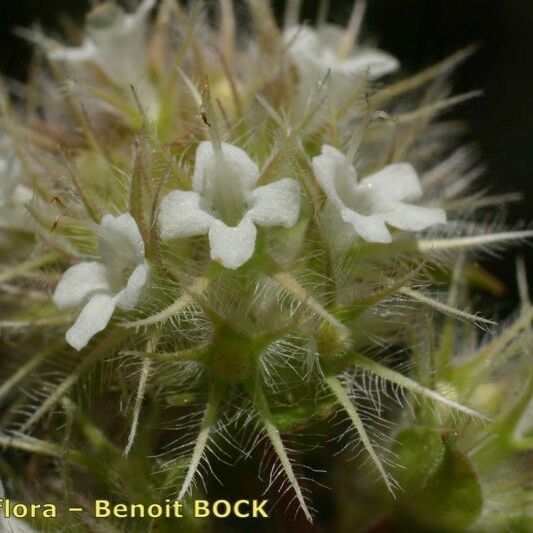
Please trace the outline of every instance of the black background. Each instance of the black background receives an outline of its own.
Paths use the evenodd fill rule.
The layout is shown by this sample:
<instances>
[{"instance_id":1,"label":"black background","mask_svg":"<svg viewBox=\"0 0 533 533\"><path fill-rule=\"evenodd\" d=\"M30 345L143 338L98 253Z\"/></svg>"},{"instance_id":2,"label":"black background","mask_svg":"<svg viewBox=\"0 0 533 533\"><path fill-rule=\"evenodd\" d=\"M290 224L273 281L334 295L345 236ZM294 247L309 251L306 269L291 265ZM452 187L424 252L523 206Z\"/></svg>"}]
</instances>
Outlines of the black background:
<instances>
[{"instance_id":1,"label":"black background","mask_svg":"<svg viewBox=\"0 0 533 533\"><path fill-rule=\"evenodd\" d=\"M484 181L496 192L522 191L525 195L524 201L511 207L508 216L509 223L531 220L533 185L533 14L533 0L369 0L366 28L367 33L378 38L380 47L396 55L406 70L412 71L430 65L471 42L480 42L483 48L454 75L456 92L483 88L485 96L454 111L455 116L468 119L472 127L470 138L479 142L488 170ZM31 52L29 46L12 32L14 28L38 23L48 31L60 34L60 15L65 13L80 23L91 2L84 0L0 0L0 70L4 75L23 80ZM515 295L514 268L515 248L496 259L487 260L483 264L508 284L510 293L502 300L492 302L496 312L511 309ZM333 0L331 4L330 20L345 24L351 10L352 0ZM312 19L316 13L317 1L304 0L304 17ZM283 12L284 0L273 1L277 13ZM533 258L530 248L525 251L530 266Z\"/></svg>"}]
</instances>

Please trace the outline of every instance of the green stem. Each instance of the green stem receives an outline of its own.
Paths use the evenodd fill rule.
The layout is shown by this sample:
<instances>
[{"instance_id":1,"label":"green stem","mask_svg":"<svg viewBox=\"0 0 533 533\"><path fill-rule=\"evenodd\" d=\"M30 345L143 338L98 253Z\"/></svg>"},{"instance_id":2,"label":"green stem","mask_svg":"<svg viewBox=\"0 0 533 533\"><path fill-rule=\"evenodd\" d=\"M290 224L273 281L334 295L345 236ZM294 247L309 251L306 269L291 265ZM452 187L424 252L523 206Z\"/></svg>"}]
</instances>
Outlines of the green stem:
<instances>
[{"instance_id":1,"label":"green stem","mask_svg":"<svg viewBox=\"0 0 533 533\"><path fill-rule=\"evenodd\" d=\"M210 345L199 345L201 346L174 352L154 352L132 351L122 351L120 355L140 357L150 360L168 362L174 362L197 361L208 351Z\"/></svg>"},{"instance_id":2,"label":"green stem","mask_svg":"<svg viewBox=\"0 0 533 533\"><path fill-rule=\"evenodd\" d=\"M87 467L91 465L91 461L86 455L79 451L71 449L63 450L60 446L31 437L17 437L6 435L0 435L0 446L6 448L10 448L26 452L60 459L66 457L70 460L83 466Z\"/></svg>"},{"instance_id":3,"label":"green stem","mask_svg":"<svg viewBox=\"0 0 533 533\"><path fill-rule=\"evenodd\" d=\"M69 314L67 315L63 315L44 318L25 320L4 320L0 321L0 329L15 329L35 327L35 328L42 327L53 327L71 323L73 320L73 315Z\"/></svg>"},{"instance_id":4,"label":"green stem","mask_svg":"<svg viewBox=\"0 0 533 533\"><path fill-rule=\"evenodd\" d=\"M403 287L398 290L405 295L446 315L459 319L469 320L475 323L484 323L494 325L496 325L496 322L449 306L427 296L419 292L413 290L407 287Z\"/></svg>"},{"instance_id":5,"label":"green stem","mask_svg":"<svg viewBox=\"0 0 533 533\"><path fill-rule=\"evenodd\" d=\"M37 258L26 261L17 265L13 268L5 270L0 273L0 283L4 283L12 279L20 276L55 261L59 258L58 254L54 252L50 252Z\"/></svg>"},{"instance_id":6,"label":"green stem","mask_svg":"<svg viewBox=\"0 0 533 533\"><path fill-rule=\"evenodd\" d=\"M516 429L531 401L533 401L533 372L531 372L528 381L527 385L516 402L514 404L510 410L503 415L500 419L496 420L491 429L493 434L510 435L515 445L529 438L516 435Z\"/></svg>"},{"instance_id":7,"label":"green stem","mask_svg":"<svg viewBox=\"0 0 533 533\"><path fill-rule=\"evenodd\" d=\"M454 324L448 316L442 328L439 341L439 345L435 357L435 366L437 370L437 375L440 375L448 369L452 361L455 338L455 329ZM460 289L461 280L464 269L464 257L460 256L454 268L447 303L448 306L454 308L458 305L458 297Z\"/></svg>"},{"instance_id":8,"label":"green stem","mask_svg":"<svg viewBox=\"0 0 533 533\"><path fill-rule=\"evenodd\" d=\"M468 373L476 371L480 374L487 371L490 367L493 358L502 352L516 337L522 330L528 327L533 319L533 307L527 309L513 324L506 329L498 336L488 343L462 363L457 366L457 371L462 373L464 372Z\"/></svg>"},{"instance_id":9,"label":"green stem","mask_svg":"<svg viewBox=\"0 0 533 533\"><path fill-rule=\"evenodd\" d=\"M203 295L209 286L210 280L206 276L201 276L192 281L192 282L188 288L169 306L154 315L144 319L121 324L122 327L127 328L146 326L162 322L181 312L195 301L195 299Z\"/></svg>"}]
</instances>

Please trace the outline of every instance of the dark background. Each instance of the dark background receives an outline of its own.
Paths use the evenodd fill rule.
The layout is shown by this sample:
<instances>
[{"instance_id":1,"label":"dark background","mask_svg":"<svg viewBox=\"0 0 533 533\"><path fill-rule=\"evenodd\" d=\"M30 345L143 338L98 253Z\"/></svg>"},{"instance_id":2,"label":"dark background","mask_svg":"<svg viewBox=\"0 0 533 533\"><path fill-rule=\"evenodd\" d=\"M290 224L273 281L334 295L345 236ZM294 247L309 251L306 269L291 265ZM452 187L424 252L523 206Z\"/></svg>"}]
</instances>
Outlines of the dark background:
<instances>
[{"instance_id":1,"label":"dark background","mask_svg":"<svg viewBox=\"0 0 533 533\"><path fill-rule=\"evenodd\" d=\"M479 52L457 71L454 79L457 93L479 88L485 90L485 96L462 107L453 114L468 119L472 127L470 138L479 142L488 168L484 183L492 187L494 192L523 191L526 197L522 203L511 207L508 217L509 224L531 220L533 185L533 25L533 0L369 0L366 28L367 33L378 38L380 47L396 55L406 70L412 71L430 65L471 42L479 42L483 45ZM24 79L30 53L29 46L13 34L13 28L38 23L48 31L60 33L59 15L65 13L80 23L92 3L88 0L0 0L0 71L9 77ZM506 311L512 308L515 295L514 258L517 248L513 248L498 260L491 259L482 263L509 285L507 297L494 302L495 310ZM351 10L352 0L333 0L331 4L330 20L345 24ZM304 17L313 19L318 5L316 0L304 0ZM281 0L274 0L276 12L281 13L285 2ZM530 247L525 252L530 266L533 259L532 251Z\"/></svg>"}]
</instances>

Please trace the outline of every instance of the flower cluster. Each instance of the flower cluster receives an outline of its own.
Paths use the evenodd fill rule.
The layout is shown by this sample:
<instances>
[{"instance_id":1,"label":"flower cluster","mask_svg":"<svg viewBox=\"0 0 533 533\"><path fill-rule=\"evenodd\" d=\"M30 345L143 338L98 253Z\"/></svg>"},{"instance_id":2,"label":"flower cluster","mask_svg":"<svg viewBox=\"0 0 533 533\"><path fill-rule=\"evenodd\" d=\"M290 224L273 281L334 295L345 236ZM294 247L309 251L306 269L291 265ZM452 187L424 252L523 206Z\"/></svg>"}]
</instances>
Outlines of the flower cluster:
<instances>
[{"instance_id":1,"label":"flower cluster","mask_svg":"<svg viewBox=\"0 0 533 533\"><path fill-rule=\"evenodd\" d=\"M241 148L225 143L217 147L212 142L203 141L197 147L191 191L173 190L162 199L158 218L161 237L167 241L208 234L211 259L230 269L238 269L254 255L257 233L256 225L262 227L283 226L289 229L296 224L300 210L300 187L296 180L283 178L263 186L256 186L260 176L259 168ZM447 221L444 210L407 204L403 200L417 200L423 193L414 167L405 163L393 164L357 183L356 170L343 154L329 145L323 145L322 154L312 159L314 173L327 198L325 211L334 211L334 224L349 224L354 234L368 242L389 243L393 240L386 224L405 231L419 231ZM85 347L90 338L106 327L116 306L125 311L134 308L146 283L150 269L144 255L144 244L134 219L129 213L116 218L106 214L98 230L102 262L86 262L75 265L66 271L56 289L53 301L61 309L84 307L73 327L67 333L67 342L78 350Z\"/></svg>"},{"instance_id":2,"label":"flower cluster","mask_svg":"<svg viewBox=\"0 0 533 533\"><path fill-rule=\"evenodd\" d=\"M405 78L396 57L366 45L360 34L365 2L358 0L346 29L326 23L325 10L314 28L300 23L298 0L288 0L284 27L279 27L266 1L248 0L248 29L242 32L231 0L218 1L215 13L197 6L186 11L174 0L142 0L131 13L114 2L104 2L90 11L80 45L72 46L29 32L44 53L36 55L31 103L18 107L18 99L0 93L0 222L1 238L0 302L5 310L0 329L13 333L0 341L6 372L18 368L0 387L0 402L5 402L0 441L14 455L13 474L22 463L13 450L45 455L28 472L43 479L64 510L63 494L118 494L131 504L202 491L226 453L232 462L261 452L272 469L269 490L279 490L283 507L295 503L309 522L313 519L312 501L296 463L321 444L364 452L356 470L343 455L329 454L324 484L349 493L348 527L377 528L376 507L383 522L441 531L480 530L495 517L490 502L498 500L503 531L512 523L512 511L528 496L522 484L496 495L489 490L502 479L500 462L516 473L531 456L529 347L532 316L524 265L518 267L522 306L510 325L496 330L493 319L473 313L467 295L470 286L499 295L503 285L476 263L477 254L533 235L486 223L488 210L508 199L475 190L476 163L470 150L458 147L457 129L432 119L467 97L447 98L443 79L470 51L462 51L417 75ZM142 517L127 522L132 531L145 531L154 526ZM60 528L80 527L74 516L64 511ZM287 438L298 434L306 446L289 450ZM379 473L380 483L369 483L369 468ZM197 527L184 516L184 529ZM58 460L65 471L48 466Z\"/></svg>"}]
</instances>

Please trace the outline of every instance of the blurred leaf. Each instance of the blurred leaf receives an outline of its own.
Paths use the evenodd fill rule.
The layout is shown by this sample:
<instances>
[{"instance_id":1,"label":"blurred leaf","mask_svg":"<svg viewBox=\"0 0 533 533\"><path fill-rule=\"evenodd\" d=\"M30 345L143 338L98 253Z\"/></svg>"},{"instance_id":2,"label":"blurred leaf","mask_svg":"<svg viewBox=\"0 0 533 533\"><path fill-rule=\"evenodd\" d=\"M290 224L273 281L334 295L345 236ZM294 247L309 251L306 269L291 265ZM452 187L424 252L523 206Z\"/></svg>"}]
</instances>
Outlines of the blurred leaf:
<instances>
[{"instance_id":1,"label":"blurred leaf","mask_svg":"<svg viewBox=\"0 0 533 533\"><path fill-rule=\"evenodd\" d=\"M394 451L399 457L399 463L394 472L394 476L403 491L409 492L423 488L431 477L439 467L443 459L445 452L445 447L438 432L429 428L417 427L402 430L395 438L397 443Z\"/></svg>"},{"instance_id":2,"label":"blurred leaf","mask_svg":"<svg viewBox=\"0 0 533 533\"><path fill-rule=\"evenodd\" d=\"M424 526L424 531L433 530L460 531L470 526L479 517L483 503L483 498L480 483L469 459L446 440L442 440L444 452L438 467L426 482L424 487L406 495L403 501L404 507L403 512L408 512L412 521ZM424 459L424 453L416 441L416 435L411 433L410 437L412 446L410 467L423 473L429 462ZM421 441L423 447L432 454L431 440L426 435L425 439L430 444L424 444L424 437ZM418 468L415 461L419 463ZM403 439L408 442L408 438Z\"/></svg>"}]
</instances>

